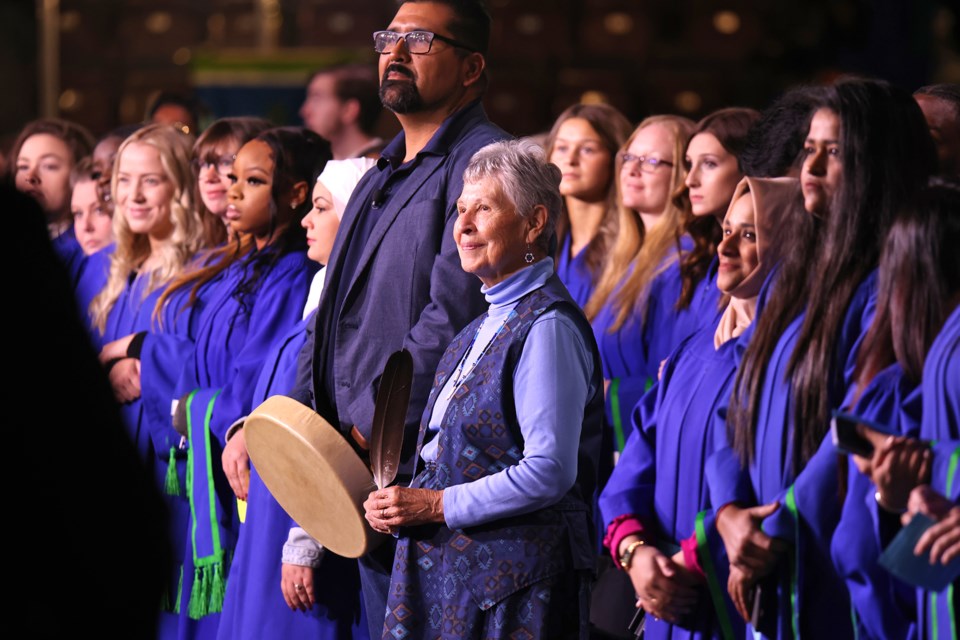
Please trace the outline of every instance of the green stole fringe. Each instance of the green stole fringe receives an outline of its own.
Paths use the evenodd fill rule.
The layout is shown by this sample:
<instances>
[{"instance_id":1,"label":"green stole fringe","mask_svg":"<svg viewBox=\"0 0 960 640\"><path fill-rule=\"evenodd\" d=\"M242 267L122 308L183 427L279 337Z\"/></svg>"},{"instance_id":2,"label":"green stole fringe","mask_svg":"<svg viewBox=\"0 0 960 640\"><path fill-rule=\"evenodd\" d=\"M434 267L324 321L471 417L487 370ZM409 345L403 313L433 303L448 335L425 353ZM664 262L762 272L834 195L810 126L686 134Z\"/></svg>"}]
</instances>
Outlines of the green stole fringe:
<instances>
[{"instance_id":1,"label":"green stole fringe","mask_svg":"<svg viewBox=\"0 0 960 640\"><path fill-rule=\"evenodd\" d=\"M194 576L188 606L188 614L190 618L197 620L207 615L221 612L225 594L226 572L229 560L221 544L218 506L213 477L213 463L210 442L210 423L215 401L221 390L217 390L208 400L202 424L193 420L192 405L198 390L194 390L187 398L187 424L190 444L187 457L187 490L193 523L191 532L194 569Z\"/></svg>"}]
</instances>

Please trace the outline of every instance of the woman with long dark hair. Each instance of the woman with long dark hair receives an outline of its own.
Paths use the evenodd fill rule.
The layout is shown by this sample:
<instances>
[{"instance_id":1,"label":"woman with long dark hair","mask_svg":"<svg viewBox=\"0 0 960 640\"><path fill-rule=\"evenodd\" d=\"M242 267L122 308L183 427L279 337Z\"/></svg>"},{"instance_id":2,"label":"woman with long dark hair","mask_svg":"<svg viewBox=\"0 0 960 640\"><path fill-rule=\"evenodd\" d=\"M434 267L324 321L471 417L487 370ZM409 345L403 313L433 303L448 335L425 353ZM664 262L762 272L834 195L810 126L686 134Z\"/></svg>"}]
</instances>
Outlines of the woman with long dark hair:
<instances>
[{"instance_id":1,"label":"woman with long dark hair","mask_svg":"<svg viewBox=\"0 0 960 640\"><path fill-rule=\"evenodd\" d=\"M876 299L876 268L882 240L898 208L915 196L934 168L933 148L922 115L910 96L882 81L847 79L819 92L804 145L801 186L808 216L785 257L758 322L751 326L752 336L737 377L728 415L735 457L719 451L708 466L711 495L718 510L717 525L732 565L728 588L743 618L750 618L746 592L766 576L772 576L761 588L763 594L777 594L759 630L765 635L785 637L803 632L825 637L852 636L847 591L838 576L829 570L828 541L839 516L836 457L826 439L831 410L840 406L851 384L856 346L872 318ZM792 543L797 564L778 561L774 537ZM764 506L746 509L740 507L758 503ZM742 463L749 482L740 473Z\"/></svg>"},{"instance_id":2,"label":"woman with long dark hair","mask_svg":"<svg viewBox=\"0 0 960 640\"><path fill-rule=\"evenodd\" d=\"M235 429L226 446L222 458L226 476L238 498L247 502L246 516L240 528L217 637L232 640L260 638L266 628L275 637L326 639L367 638L367 628L361 605L359 577L356 562L328 552L294 523L270 493L247 455L244 428ZM362 158L327 162L313 187L312 208L300 222L307 232L308 258L322 265L327 265L343 210L356 184L375 161ZM275 342L265 359L254 390L252 405L257 406L272 395L289 392L295 382L297 358L306 336L307 327L314 317L325 274L324 266L313 278L301 320L285 335Z\"/></svg>"},{"instance_id":3,"label":"woman with long dark hair","mask_svg":"<svg viewBox=\"0 0 960 640\"><path fill-rule=\"evenodd\" d=\"M756 110L736 107L718 110L706 116L698 122L687 146L684 161L687 171L683 186L674 198L676 204L685 210L682 226L683 234L693 241L693 247L682 255L679 265L682 286L677 308L682 309L693 306L706 326L719 314L716 297L716 282L717 248L722 238L722 222L737 186L744 174L739 158L745 146L749 131L760 117Z\"/></svg>"},{"instance_id":4,"label":"woman with long dark hair","mask_svg":"<svg viewBox=\"0 0 960 640\"><path fill-rule=\"evenodd\" d=\"M859 470L850 464L846 498L830 551L838 571L846 580L861 637L932 637L934 625L956 634L953 587L938 593L920 591L896 579L877 563L880 553L900 527L900 512L908 508L908 495L921 484L928 503L945 503L946 514L928 506L923 511L937 519L956 519L960 509L956 504L960 486L950 480L950 463L960 444L960 313L960 265L954 250L960 243L960 183L934 178L919 200L901 211L888 234L880 261L877 313L858 353L855 398L850 413L900 432L902 437L880 439L871 458L854 457ZM920 463L920 469L910 468L910 458Z\"/></svg>"},{"instance_id":5,"label":"woman with long dark hair","mask_svg":"<svg viewBox=\"0 0 960 640\"><path fill-rule=\"evenodd\" d=\"M581 308L585 306L602 272L618 229L618 210L616 180L616 154L632 131L629 121L614 107L604 104L576 104L566 109L557 119L548 135L546 147L548 159L561 169L562 177L560 188L565 203L557 225L557 273Z\"/></svg>"},{"instance_id":6,"label":"woman with long dark hair","mask_svg":"<svg viewBox=\"0 0 960 640\"><path fill-rule=\"evenodd\" d=\"M301 314L316 266L307 259L305 236L299 220L311 208L310 181L331 157L329 145L317 135L300 128L276 128L265 131L243 145L233 163L226 216L236 239L213 253L205 268L186 274L171 285L171 289L191 289L213 282L203 297L204 305L194 351L184 364L177 387L174 426L185 435L189 446L186 452L186 497L190 504L190 519L182 539L185 543L181 588L172 600L180 607L180 637L215 637L238 524L236 501L224 475L218 456L226 441L228 428L252 409L253 393L259 371L271 346L296 324Z\"/></svg>"}]
</instances>

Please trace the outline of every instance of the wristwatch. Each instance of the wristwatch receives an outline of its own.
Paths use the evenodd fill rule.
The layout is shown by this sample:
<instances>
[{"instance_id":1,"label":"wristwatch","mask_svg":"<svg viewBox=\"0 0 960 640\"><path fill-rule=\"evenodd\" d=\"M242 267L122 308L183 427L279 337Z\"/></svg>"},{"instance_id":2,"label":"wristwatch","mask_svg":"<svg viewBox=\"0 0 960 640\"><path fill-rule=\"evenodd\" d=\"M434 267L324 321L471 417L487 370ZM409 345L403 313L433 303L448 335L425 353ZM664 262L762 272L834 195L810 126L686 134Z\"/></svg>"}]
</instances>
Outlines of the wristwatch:
<instances>
[{"instance_id":1,"label":"wristwatch","mask_svg":"<svg viewBox=\"0 0 960 640\"><path fill-rule=\"evenodd\" d=\"M620 555L619 560L620 565L624 571L629 571L630 564L632 560L632 557L637 548L644 545L644 542L642 539L636 540L630 543Z\"/></svg>"}]
</instances>

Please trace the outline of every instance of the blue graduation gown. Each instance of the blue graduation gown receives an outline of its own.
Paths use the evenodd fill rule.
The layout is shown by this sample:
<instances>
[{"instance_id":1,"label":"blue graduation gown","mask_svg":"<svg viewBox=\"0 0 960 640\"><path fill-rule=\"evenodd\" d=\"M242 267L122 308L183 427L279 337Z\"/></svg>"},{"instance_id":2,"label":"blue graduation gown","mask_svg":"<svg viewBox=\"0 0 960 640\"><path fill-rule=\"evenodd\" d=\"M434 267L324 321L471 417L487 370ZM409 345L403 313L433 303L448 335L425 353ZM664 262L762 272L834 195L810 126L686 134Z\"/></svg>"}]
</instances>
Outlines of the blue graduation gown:
<instances>
[{"instance_id":1,"label":"blue graduation gown","mask_svg":"<svg viewBox=\"0 0 960 640\"><path fill-rule=\"evenodd\" d=\"M714 256L704 277L695 285L693 297L690 304L690 311L699 321L699 327L716 327L725 309L719 305L722 295L717 286L717 280L719 265L718 257Z\"/></svg>"},{"instance_id":2,"label":"blue graduation gown","mask_svg":"<svg viewBox=\"0 0 960 640\"><path fill-rule=\"evenodd\" d=\"M596 283L586 262L586 251L582 250L575 256L571 256L571 238L568 233L562 244L556 264L556 273L570 293L574 301L583 309L593 292Z\"/></svg>"},{"instance_id":3,"label":"blue graduation gown","mask_svg":"<svg viewBox=\"0 0 960 640\"><path fill-rule=\"evenodd\" d=\"M170 578L171 596L179 580L179 566L182 562L187 532L189 506L183 498L166 494L162 492L166 480L167 465L161 463L147 424L142 396L135 400L121 405L121 416L138 453L161 490L167 509L171 550L176 569ZM135 333L150 330L153 310L164 287L158 288L143 297L148 281L148 276L136 277L123 291L108 316L104 332L92 332L98 349L112 341ZM160 630L176 626L176 616L167 612L161 612L158 622ZM105 264L108 269L110 252L105 250L93 255L98 269ZM174 442L180 438L172 427L172 423L168 423L168 438ZM185 469L181 464L179 479L182 487L185 480ZM150 383L141 377L141 388Z\"/></svg>"},{"instance_id":4,"label":"blue graduation gown","mask_svg":"<svg viewBox=\"0 0 960 640\"><path fill-rule=\"evenodd\" d=\"M845 581L850 594L857 637L865 639L916 638L916 618L915 589L896 579L878 564L879 555L889 541L881 536L880 515L874 497L876 489L868 477L860 473L853 461L849 460L846 498L831 546L831 555L838 573ZM905 377L899 365L894 364L878 374L863 392L850 410L854 414L904 432L916 434L916 420L909 417L912 408L919 404L919 395Z\"/></svg>"},{"instance_id":5,"label":"blue graduation gown","mask_svg":"<svg viewBox=\"0 0 960 640\"><path fill-rule=\"evenodd\" d=\"M720 292L714 286L711 292L701 288L695 304L683 310L676 310L676 303L681 293L682 283L678 262L674 262L650 282L645 319L637 313L627 319L618 330L611 332L616 316L612 301L608 302L591 322L600 351L604 379L611 381L606 401L607 424L614 430L613 443L618 451L622 449L627 435L622 425L624 418L656 380L660 365L681 342L710 320L699 315L703 308L709 306L711 297L715 309ZM686 251L693 245L685 236L683 246Z\"/></svg>"},{"instance_id":6,"label":"blue graduation gown","mask_svg":"<svg viewBox=\"0 0 960 640\"><path fill-rule=\"evenodd\" d=\"M792 542L795 552L783 556L777 574L781 579L778 589L777 637L790 638L796 630L805 637L853 638L848 593L830 558L830 540L840 517L837 458L829 434L798 476L792 466L793 413L791 409L792 393L785 375L805 317L802 313L781 335L767 365L760 396L754 459L746 473L750 480L747 491L736 455L730 447L720 450L708 461L707 472L712 502L717 507L736 501L752 504L780 503L780 508L762 523L766 533ZM834 367L829 373L830 407L840 407L852 383L857 351L875 313L877 273L874 269L855 292L841 326L834 354ZM749 340L754 324L741 337Z\"/></svg>"},{"instance_id":7,"label":"blue graduation gown","mask_svg":"<svg viewBox=\"0 0 960 640\"><path fill-rule=\"evenodd\" d=\"M100 333L93 327L89 309L90 305L93 300L106 285L109 274L111 256L115 250L115 244L112 244L89 256L82 262L81 269L75 284L75 294L77 305L83 325L88 329L95 348L99 351L102 346Z\"/></svg>"},{"instance_id":8,"label":"blue graduation gown","mask_svg":"<svg viewBox=\"0 0 960 640\"><path fill-rule=\"evenodd\" d=\"M207 425L212 462L209 469L214 482L219 541L228 558L233 552L239 525L236 509L236 500L224 476L220 459L227 429L233 422L249 413L253 407L253 392L264 361L273 343L283 337L299 320L316 266L306 258L305 252L297 251L283 256L270 268L260 273L257 290L240 300L235 294L239 286L250 278L253 270L250 256L231 265L205 294L205 305L193 350L181 373L175 394L177 398L194 391L191 415L194 424ZM215 638L221 614L212 613L194 621L187 615L194 576L192 543L188 536L184 557L178 638ZM208 526L203 512L197 519L197 525ZM187 532L195 526L192 515ZM206 480L194 479L195 487Z\"/></svg>"},{"instance_id":9,"label":"blue graduation gown","mask_svg":"<svg viewBox=\"0 0 960 640\"><path fill-rule=\"evenodd\" d=\"M293 612L287 606L280 590L281 570L281 550L291 527L296 525L269 492L252 464L246 520L240 527L218 634L222 640L259 639L267 628L276 638L344 639L369 637L365 616L361 610L359 575L356 561L343 558L326 551L320 567L314 571L314 589L318 605L306 612ZM300 322L276 344L266 359L254 392L253 407L257 406L271 396L289 391L295 382L297 357L306 337L307 323L314 321L312 315Z\"/></svg>"},{"instance_id":10,"label":"blue graduation gown","mask_svg":"<svg viewBox=\"0 0 960 640\"><path fill-rule=\"evenodd\" d=\"M185 364L191 360L200 328L204 323L208 297L224 276L220 274L200 288L193 304L188 304L192 287L181 288L172 294L160 312L159 317L153 319L143 341L140 352L142 397L145 424L153 439L156 452L164 460L168 460L171 448L177 449L176 454L181 461L185 460L186 453L180 445L180 436L172 429L171 403L178 398L177 389ZM193 268L200 266L203 260L202 256L194 262Z\"/></svg>"},{"instance_id":11,"label":"blue graduation gown","mask_svg":"<svg viewBox=\"0 0 960 640\"><path fill-rule=\"evenodd\" d=\"M960 458L960 307L956 307L931 346L925 361L922 384L923 412L920 428L920 439L935 441L931 487L956 503L960 498L960 474L958 462ZM956 606L956 585L950 585L944 591L936 593L917 589L917 604L919 611L920 637L933 640L958 637L958 628Z\"/></svg>"},{"instance_id":12,"label":"blue graduation gown","mask_svg":"<svg viewBox=\"0 0 960 640\"><path fill-rule=\"evenodd\" d=\"M738 340L729 340L718 349L714 347L715 327L707 326L682 343L665 364L660 380L642 399L632 413L633 429L618 463L600 497L600 505L606 529L619 516L632 513L643 522L647 533L659 544L674 545L698 532L698 539L706 536L702 523L697 522L698 513L710 505L703 469L713 451L727 443L724 425L717 418L718 408L727 404L737 365L734 353ZM699 608L691 621L694 632L650 617L646 621L646 638L721 638L724 624L731 634L741 638L745 630L726 593L726 565L717 564L722 576L711 576L712 593L703 591ZM702 568L709 574L713 571L714 563ZM715 613L717 604L723 609L718 619Z\"/></svg>"},{"instance_id":13,"label":"blue graduation gown","mask_svg":"<svg viewBox=\"0 0 960 640\"><path fill-rule=\"evenodd\" d=\"M76 286L80 276L83 264L86 258L82 248L77 239L73 225L72 224L57 237L52 239L51 243L55 253L61 261L67 271L71 285Z\"/></svg>"},{"instance_id":14,"label":"blue graduation gown","mask_svg":"<svg viewBox=\"0 0 960 640\"><path fill-rule=\"evenodd\" d=\"M95 332L98 350L110 342L138 332L148 330L150 326L150 317L157 300L163 291L162 286L147 294L149 275L135 277L121 293L108 315L103 333ZM153 458L149 435L142 422L142 400L138 399L121 405L123 419L142 459L152 466Z\"/></svg>"}]
</instances>

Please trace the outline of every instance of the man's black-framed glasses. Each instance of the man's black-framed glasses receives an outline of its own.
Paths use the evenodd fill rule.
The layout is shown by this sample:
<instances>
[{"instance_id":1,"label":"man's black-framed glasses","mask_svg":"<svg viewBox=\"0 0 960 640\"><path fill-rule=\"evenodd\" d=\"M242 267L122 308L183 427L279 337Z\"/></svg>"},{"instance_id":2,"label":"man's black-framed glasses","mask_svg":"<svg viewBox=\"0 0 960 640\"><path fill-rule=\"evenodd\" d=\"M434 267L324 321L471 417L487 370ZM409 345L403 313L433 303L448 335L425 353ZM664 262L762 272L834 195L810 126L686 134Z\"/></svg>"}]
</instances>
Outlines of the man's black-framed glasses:
<instances>
[{"instance_id":1,"label":"man's black-framed glasses","mask_svg":"<svg viewBox=\"0 0 960 640\"><path fill-rule=\"evenodd\" d=\"M404 33L400 33L393 31L386 30L373 32L374 48L376 53L381 54L395 46L400 39L404 40L407 50L412 54L425 54L430 52L434 39L447 43L452 46L472 52L476 52L475 48L448 37L424 30L417 30Z\"/></svg>"}]
</instances>

